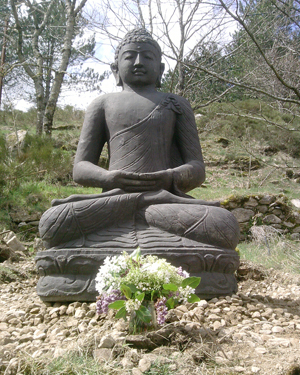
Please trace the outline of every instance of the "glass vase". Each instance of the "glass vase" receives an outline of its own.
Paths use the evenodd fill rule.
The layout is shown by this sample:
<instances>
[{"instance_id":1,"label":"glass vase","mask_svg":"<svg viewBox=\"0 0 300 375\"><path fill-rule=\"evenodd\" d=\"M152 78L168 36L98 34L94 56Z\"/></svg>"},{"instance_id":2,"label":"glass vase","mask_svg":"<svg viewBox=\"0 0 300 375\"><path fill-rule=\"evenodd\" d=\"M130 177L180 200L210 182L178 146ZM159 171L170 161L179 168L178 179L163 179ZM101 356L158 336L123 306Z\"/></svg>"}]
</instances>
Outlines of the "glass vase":
<instances>
[{"instance_id":1,"label":"glass vase","mask_svg":"<svg viewBox=\"0 0 300 375\"><path fill-rule=\"evenodd\" d=\"M153 301L145 301L141 304L146 307L151 317L151 322L147 323L143 321L137 316L136 311L132 311L129 317L129 333L132 334L140 333L146 331L153 330L157 329L157 322L156 311L155 306Z\"/></svg>"}]
</instances>

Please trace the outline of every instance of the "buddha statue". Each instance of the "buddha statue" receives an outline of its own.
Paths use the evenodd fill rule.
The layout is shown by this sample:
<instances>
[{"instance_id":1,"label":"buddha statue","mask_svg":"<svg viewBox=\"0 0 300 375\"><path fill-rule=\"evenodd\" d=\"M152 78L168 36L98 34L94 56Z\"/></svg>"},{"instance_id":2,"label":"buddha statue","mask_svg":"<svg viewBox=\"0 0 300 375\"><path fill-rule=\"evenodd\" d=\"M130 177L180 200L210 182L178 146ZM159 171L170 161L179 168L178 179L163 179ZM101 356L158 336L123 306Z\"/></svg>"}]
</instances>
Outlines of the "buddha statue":
<instances>
[{"instance_id":1,"label":"buddha statue","mask_svg":"<svg viewBox=\"0 0 300 375\"><path fill-rule=\"evenodd\" d=\"M193 198L186 193L202 184L205 179L205 168L193 112L188 101L177 95L157 91L164 69L161 59L161 48L148 32L142 29L135 29L126 35L115 52L115 62L110 66L118 84L123 88L121 92L102 95L93 101L87 109L74 163L73 178L78 184L102 189L102 193L90 195L73 195L65 199L57 199L52 202L52 207L42 215L39 230L47 250L36 255L37 267L41 276L37 288L38 295L45 301L93 301L96 295L94 278L105 257L132 251L139 247L142 253L164 257L174 265L181 266L191 274L203 278L196 292L203 298L232 294L237 288L234 273L239 264L239 258L235 249L239 239L239 226L234 216L215 202L207 202ZM108 146L109 166L107 170L98 165L100 156L106 142Z\"/></svg>"}]
</instances>

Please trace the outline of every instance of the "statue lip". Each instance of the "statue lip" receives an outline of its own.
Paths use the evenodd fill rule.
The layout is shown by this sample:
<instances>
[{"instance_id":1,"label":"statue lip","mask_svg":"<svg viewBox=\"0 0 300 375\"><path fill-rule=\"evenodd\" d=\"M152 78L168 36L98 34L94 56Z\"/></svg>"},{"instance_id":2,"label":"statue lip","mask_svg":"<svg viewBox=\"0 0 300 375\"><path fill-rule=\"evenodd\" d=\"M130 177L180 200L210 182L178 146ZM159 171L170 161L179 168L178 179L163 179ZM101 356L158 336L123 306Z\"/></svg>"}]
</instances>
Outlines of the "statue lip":
<instances>
[{"instance_id":1,"label":"statue lip","mask_svg":"<svg viewBox=\"0 0 300 375\"><path fill-rule=\"evenodd\" d=\"M142 75L146 74L146 71L143 69L135 69L131 72L135 75Z\"/></svg>"}]
</instances>

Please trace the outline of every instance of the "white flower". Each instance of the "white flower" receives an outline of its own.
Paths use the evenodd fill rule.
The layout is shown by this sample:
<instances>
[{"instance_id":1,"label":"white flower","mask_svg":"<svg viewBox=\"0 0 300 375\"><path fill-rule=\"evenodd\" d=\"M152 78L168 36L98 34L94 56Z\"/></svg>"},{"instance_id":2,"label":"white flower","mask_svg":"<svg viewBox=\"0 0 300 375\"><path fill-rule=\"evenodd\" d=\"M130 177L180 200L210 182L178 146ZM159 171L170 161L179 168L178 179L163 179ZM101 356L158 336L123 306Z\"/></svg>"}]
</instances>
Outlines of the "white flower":
<instances>
[{"instance_id":1,"label":"white flower","mask_svg":"<svg viewBox=\"0 0 300 375\"><path fill-rule=\"evenodd\" d=\"M140 301L136 299L134 300L130 299L126 301L125 306L127 312L130 313L133 311L137 311L140 307L141 305L141 301Z\"/></svg>"},{"instance_id":2,"label":"white flower","mask_svg":"<svg viewBox=\"0 0 300 375\"><path fill-rule=\"evenodd\" d=\"M185 286L187 287L180 287L178 288L179 296L179 302L181 302L186 303L188 299L191 295L195 293L195 289L194 289L189 286Z\"/></svg>"}]
</instances>

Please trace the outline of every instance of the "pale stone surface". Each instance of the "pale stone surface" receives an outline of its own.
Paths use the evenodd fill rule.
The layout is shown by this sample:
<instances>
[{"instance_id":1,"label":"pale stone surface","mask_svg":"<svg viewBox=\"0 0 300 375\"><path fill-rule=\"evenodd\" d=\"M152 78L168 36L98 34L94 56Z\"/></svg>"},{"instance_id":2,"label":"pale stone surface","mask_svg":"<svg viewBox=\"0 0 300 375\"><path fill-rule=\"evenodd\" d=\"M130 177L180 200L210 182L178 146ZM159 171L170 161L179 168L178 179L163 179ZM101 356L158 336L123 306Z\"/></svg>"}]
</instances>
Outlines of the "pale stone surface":
<instances>
[{"instance_id":1,"label":"pale stone surface","mask_svg":"<svg viewBox=\"0 0 300 375\"><path fill-rule=\"evenodd\" d=\"M94 356L95 360L100 362L102 361L106 361L106 362L111 360L112 358L112 350L110 349L104 348L100 348L102 349L98 349L94 350Z\"/></svg>"},{"instance_id":2,"label":"pale stone surface","mask_svg":"<svg viewBox=\"0 0 300 375\"><path fill-rule=\"evenodd\" d=\"M293 205L294 206L299 209L300 209L300 199L292 199L291 202Z\"/></svg>"},{"instance_id":3,"label":"pale stone surface","mask_svg":"<svg viewBox=\"0 0 300 375\"><path fill-rule=\"evenodd\" d=\"M98 347L99 348L113 348L116 342L115 341L110 335L109 335L102 337L102 338Z\"/></svg>"},{"instance_id":4,"label":"pale stone surface","mask_svg":"<svg viewBox=\"0 0 300 375\"><path fill-rule=\"evenodd\" d=\"M254 215L255 214L253 210L249 209L241 208L237 208L231 211L236 218L239 223L244 223L249 221Z\"/></svg>"},{"instance_id":5,"label":"pale stone surface","mask_svg":"<svg viewBox=\"0 0 300 375\"><path fill-rule=\"evenodd\" d=\"M152 363L152 361L150 359L146 358L142 358L139 362L138 368L139 368L142 373L143 373L150 370Z\"/></svg>"},{"instance_id":6,"label":"pale stone surface","mask_svg":"<svg viewBox=\"0 0 300 375\"><path fill-rule=\"evenodd\" d=\"M263 220L264 223L273 224L280 224L282 221L279 217L274 214L270 214L270 215L265 216Z\"/></svg>"}]
</instances>

